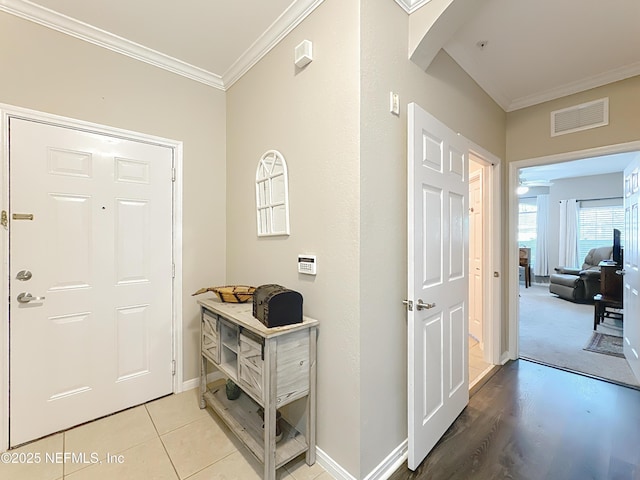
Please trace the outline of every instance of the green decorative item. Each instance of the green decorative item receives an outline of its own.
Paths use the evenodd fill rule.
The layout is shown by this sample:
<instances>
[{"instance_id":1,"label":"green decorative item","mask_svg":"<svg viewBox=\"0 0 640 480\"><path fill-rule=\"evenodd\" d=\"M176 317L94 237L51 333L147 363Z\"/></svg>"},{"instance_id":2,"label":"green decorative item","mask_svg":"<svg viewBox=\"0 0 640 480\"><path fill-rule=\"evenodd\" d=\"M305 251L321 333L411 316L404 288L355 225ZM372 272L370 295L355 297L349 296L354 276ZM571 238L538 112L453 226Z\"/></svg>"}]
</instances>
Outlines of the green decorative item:
<instances>
[{"instance_id":1,"label":"green decorative item","mask_svg":"<svg viewBox=\"0 0 640 480\"><path fill-rule=\"evenodd\" d=\"M240 396L241 390L232 380L228 379L226 382L226 395L229 400L234 400L238 398Z\"/></svg>"}]
</instances>

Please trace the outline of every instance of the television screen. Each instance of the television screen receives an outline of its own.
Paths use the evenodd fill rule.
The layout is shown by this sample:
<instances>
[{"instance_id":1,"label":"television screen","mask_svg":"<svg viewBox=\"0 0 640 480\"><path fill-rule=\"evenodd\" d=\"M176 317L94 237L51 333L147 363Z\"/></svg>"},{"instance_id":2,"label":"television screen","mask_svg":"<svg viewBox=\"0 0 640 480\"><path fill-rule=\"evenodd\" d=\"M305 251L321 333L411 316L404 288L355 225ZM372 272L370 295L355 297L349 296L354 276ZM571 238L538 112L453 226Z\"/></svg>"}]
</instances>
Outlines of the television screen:
<instances>
[{"instance_id":1,"label":"television screen","mask_svg":"<svg viewBox=\"0 0 640 480\"><path fill-rule=\"evenodd\" d=\"M613 251L612 255L613 257L613 261L618 265L622 266L622 249L620 237L621 237L621 233L619 229L614 229L613 234Z\"/></svg>"}]
</instances>

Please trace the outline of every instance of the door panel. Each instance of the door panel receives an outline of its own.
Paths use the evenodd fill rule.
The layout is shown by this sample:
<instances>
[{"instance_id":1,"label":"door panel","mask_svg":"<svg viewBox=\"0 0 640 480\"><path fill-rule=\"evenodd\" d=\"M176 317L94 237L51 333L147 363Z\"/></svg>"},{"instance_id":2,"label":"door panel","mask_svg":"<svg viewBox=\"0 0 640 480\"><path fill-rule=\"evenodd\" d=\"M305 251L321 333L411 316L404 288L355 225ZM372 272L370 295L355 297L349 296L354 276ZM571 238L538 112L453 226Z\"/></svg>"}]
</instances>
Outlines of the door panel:
<instances>
[{"instance_id":1,"label":"door panel","mask_svg":"<svg viewBox=\"0 0 640 480\"><path fill-rule=\"evenodd\" d=\"M116 215L114 232L116 248L115 254L116 270L116 285L122 285L132 283L149 282L150 251L147 247L150 243L150 226L149 205L147 201L128 199L116 199Z\"/></svg>"},{"instance_id":2,"label":"door panel","mask_svg":"<svg viewBox=\"0 0 640 480\"><path fill-rule=\"evenodd\" d=\"M624 200L625 214L625 240L623 260L625 274L623 278L624 311L623 334L623 347L625 356L636 378L640 381L640 325L638 321L640 317L640 264L639 239L640 235L639 220L640 176L640 155L637 155L625 170L625 179L624 186L625 196Z\"/></svg>"},{"instance_id":3,"label":"door panel","mask_svg":"<svg viewBox=\"0 0 640 480\"><path fill-rule=\"evenodd\" d=\"M425 423L440 410L443 404L445 391L444 384L444 364L442 356L440 354L444 340L444 329L441 312L434 316L424 319L421 329L423 333L421 334L423 358L422 365L423 377L426 381L422 382L421 386L422 390L422 395L424 399L422 411L422 421Z\"/></svg>"},{"instance_id":4,"label":"door panel","mask_svg":"<svg viewBox=\"0 0 640 480\"><path fill-rule=\"evenodd\" d=\"M465 278L466 258L465 259L466 248L466 244L464 236L465 208L465 196L455 193L449 192L449 227L450 231L448 236L449 240L449 281Z\"/></svg>"},{"instance_id":5,"label":"door panel","mask_svg":"<svg viewBox=\"0 0 640 480\"><path fill-rule=\"evenodd\" d=\"M409 109L408 203L408 292L413 304L408 313L408 396L409 468L416 469L421 462L468 402L467 324L468 230L467 211L468 195L466 142L415 104L410 104Z\"/></svg>"},{"instance_id":6,"label":"door panel","mask_svg":"<svg viewBox=\"0 0 640 480\"><path fill-rule=\"evenodd\" d=\"M479 341L482 349L483 343L483 261L484 242L483 209L483 182L482 169L470 173L470 180L469 199L470 203L469 224L469 257L470 261L469 268L470 279L469 306L469 334L474 338Z\"/></svg>"},{"instance_id":7,"label":"door panel","mask_svg":"<svg viewBox=\"0 0 640 480\"><path fill-rule=\"evenodd\" d=\"M12 118L10 122L10 220L13 213L32 213L33 220L11 220L9 236L10 258L10 446L16 445L170 393L172 389L172 175L173 149L68 128ZM41 300L24 303L16 301L19 292L29 292ZM34 276L26 281L18 281L15 276L19 270L30 270Z\"/></svg>"},{"instance_id":8,"label":"door panel","mask_svg":"<svg viewBox=\"0 0 640 480\"><path fill-rule=\"evenodd\" d=\"M424 288L441 284L443 280L442 275L442 263L443 259L441 255L443 238L442 235L442 217L443 211L442 190L428 186L423 186L423 212L430 212L430 220L422 222L422 230L423 252L421 256L423 261L423 281L422 283Z\"/></svg>"},{"instance_id":9,"label":"door panel","mask_svg":"<svg viewBox=\"0 0 640 480\"><path fill-rule=\"evenodd\" d=\"M149 330L149 305L119 308L116 311L116 332L117 378L117 382L125 381L133 378L137 376L149 373L150 365L149 351L147 333Z\"/></svg>"},{"instance_id":10,"label":"door panel","mask_svg":"<svg viewBox=\"0 0 640 480\"><path fill-rule=\"evenodd\" d=\"M464 305L461 304L452 308L449 315L450 331L450 377L448 393L450 397L455 394L458 389L462 387L465 383L467 372L467 363L466 365L467 354L465 348L466 344L465 339L467 332Z\"/></svg>"}]
</instances>

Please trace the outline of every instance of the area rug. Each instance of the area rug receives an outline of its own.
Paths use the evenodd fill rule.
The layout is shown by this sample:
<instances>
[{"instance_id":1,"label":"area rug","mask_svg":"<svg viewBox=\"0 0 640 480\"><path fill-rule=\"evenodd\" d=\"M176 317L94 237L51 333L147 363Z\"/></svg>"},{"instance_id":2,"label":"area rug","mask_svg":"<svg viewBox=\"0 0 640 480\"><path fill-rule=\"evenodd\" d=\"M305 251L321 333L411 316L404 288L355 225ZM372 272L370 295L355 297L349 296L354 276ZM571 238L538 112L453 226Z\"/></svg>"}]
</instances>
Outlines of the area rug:
<instances>
[{"instance_id":1,"label":"area rug","mask_svg":"<svg viewBox=\"0 0 640 480\"><path fill-rule=\"evenodd\" d=\"M602 354L624 358L623 347L623 341L622 337L619 337L596 332L594 332L589 342L584 350Z\"/></svg>"}]
</instances>

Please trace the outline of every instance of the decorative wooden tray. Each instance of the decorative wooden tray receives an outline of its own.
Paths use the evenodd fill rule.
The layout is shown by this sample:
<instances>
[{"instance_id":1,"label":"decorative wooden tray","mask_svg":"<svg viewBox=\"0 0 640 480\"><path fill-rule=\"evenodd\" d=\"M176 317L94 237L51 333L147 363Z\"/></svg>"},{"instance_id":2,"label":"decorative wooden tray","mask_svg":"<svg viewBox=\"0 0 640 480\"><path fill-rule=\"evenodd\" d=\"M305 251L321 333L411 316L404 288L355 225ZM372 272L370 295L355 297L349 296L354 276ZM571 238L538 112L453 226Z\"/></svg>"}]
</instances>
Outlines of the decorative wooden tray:
<instances>
[{"instance_id":1,"label":"decorative wooden tray","mask_svg":"<svg viewBox=\"0 0 640 480\"><path fill-rule=\"evenodd\" d=\"M256 288L251 286L237 285L225 286L202 288L195 292L193 295L198 295L210 291L215 293L222 302L233 303L244 303L252 300Z\"/></svg>"}]
</instances>

